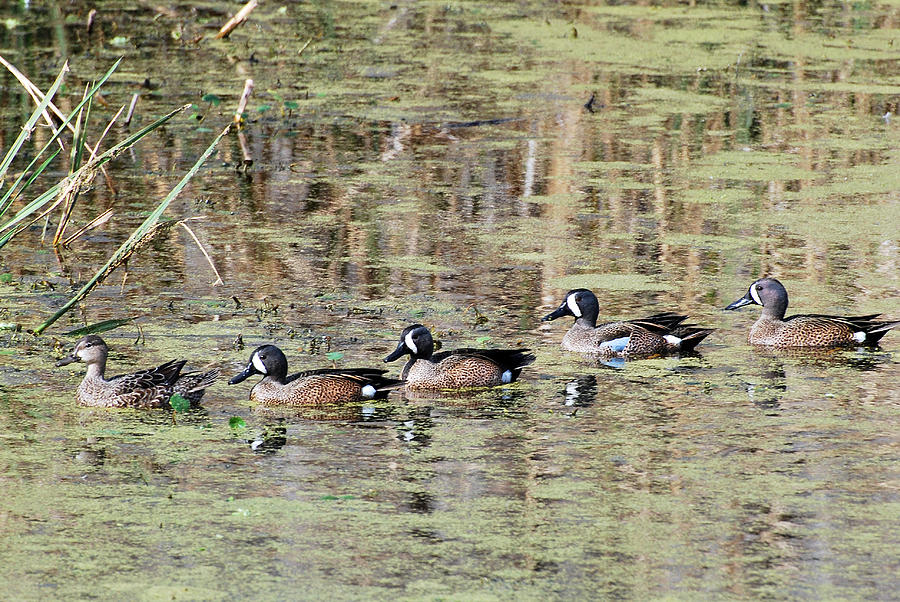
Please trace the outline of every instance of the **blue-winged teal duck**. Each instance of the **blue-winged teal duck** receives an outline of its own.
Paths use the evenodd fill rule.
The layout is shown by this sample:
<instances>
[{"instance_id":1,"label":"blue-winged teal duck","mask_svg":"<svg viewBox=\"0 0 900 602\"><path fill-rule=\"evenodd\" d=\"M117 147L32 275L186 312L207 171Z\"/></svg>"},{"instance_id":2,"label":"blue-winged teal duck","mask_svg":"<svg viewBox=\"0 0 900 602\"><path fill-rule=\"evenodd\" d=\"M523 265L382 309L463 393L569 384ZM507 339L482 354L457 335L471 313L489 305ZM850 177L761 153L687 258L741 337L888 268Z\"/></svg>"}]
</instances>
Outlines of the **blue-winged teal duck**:
<instances>
[{"instance_id":1,"label":"blue-winged teal duck","mask_svg":"<svg viewBox=\"0 0 900 602\"><path fill-rule=\"evenodd\" d=\"M181 370L185 364L186 360L173 360L154 368L105 379L104 374L109 348L100 336L88 335L78 341L71 355L57 361L57 367L80 361L86 362L87 372L77 390L77 401L81 406L104 407L132 407L139 408L168 407L172 394L178 394L193 404L199 403L205 388L213 384L219 374L218 369L203 373L192 372L182 374Z\"/></svg>"},{"instance_id":2,"label":"blue-winged teal duck","mask_svg":"<svg viewBox=\"0 0 900 602\"><path fill-rule=\"evenodd\" d=\"M254 350L246 368L230 380L228 384L236 384L255 374L264 376L251 390L249 399L261 405L268 406L282 405L289 406L300 406L348 403L387 396L390 391L403 385L403 381L384 377L386 370L360 368L340 369L321 369L302 372L287 376L288 366L286 357L280 349L273 345L263 345Z\"/></svg>"},{"instance_id":3,"label":"blue-winged teal duck","mask_svg":"<svg viewBox=\"0 0 900 602\"><path fill-rule=\"evenodd\" d=\"M464 348L435 354L433 338L429 330L423 325L415 324L404 328L397 348L385 358L385 362L393 361L408 353L410 358L401 372L408 389L430 390L457 389L495 386L515 381L523 368L535 361L535 356L526 349L478 349Z\"/></svg>"},{"instance_id":4,"label":"blue-winged teal duck","mask_svg":"<svg viewBox=\"0 0 900 602\"><path fill-rule=\"evenodd\" d=\"M568 292L559 308L543 317L541 321L549 321L564 316L572 316L576 321L563 338L562 345L564 350L595 354L606 357L646 356L690 351L714 330L682 324L687 316L670 312L660 313L639 319L606 323L598 326L599 304L596 296L589 289L575 289Z\"/></svg>"},{"instance_id":5,"label":"blue-winged teal duck","mask_svg":"<svg viewBox=\"0 0 900 602\"><path fill-rule=\"evenodd\" d=\"M750 329L748 340L750 344L784 347L816 347L860 344L865 345L874 345L891 329L900 325L900 321L875 321L880 314L847 317L812 314L798 314L785 318L788 301L787 291L779 281L773 278L762 278L752 284L745 295L727 306L725 310L734 310L749 304L762 305L762 314Z\"/></svg>"}]
</instances>

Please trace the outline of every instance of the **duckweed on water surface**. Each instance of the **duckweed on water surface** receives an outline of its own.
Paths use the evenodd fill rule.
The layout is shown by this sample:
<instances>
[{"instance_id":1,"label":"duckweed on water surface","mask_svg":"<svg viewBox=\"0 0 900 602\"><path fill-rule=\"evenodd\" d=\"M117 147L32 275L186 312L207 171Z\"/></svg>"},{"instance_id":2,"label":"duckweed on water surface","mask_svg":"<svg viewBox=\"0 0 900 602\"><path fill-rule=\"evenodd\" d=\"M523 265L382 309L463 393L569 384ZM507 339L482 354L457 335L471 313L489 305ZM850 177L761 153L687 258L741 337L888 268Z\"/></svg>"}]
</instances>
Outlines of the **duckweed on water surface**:
<instances>
[{"instance_id":1,"label":"duckweed on water surface","mask_svg":"<svg viewBox=\"0 0 900 602\"><path fill-rule=\"evenodd\" d=\"M72 66L63 100L76 104L83 83L105 71L113 55L126 58L91 113L95 132L139 91L134 128L185 103L203 120L186 115L114 162L72 209L78 228L111 206L113 219L55 253L43 242L40 221L0 254L0 498L1 588L13 598L285 599L891 598L897 590L899 334L888 333L880 350L765 351L745 345L755 312L721 313L758 275L775 275L791 289L791 312L883 314L898 320L898 66L892 3L800 5L790 3L685 5L494 3L262 3L227 40L211 39L232 8L209 2L157 8L99 1L90 7L19 4L0 8L0 53L46 90L66 56ZM291 357L291 368L381 366L403 325L425 322L449 348L528 346L539 356L515 385L468 395L391 395L386 401L271 413L250 406L246 390L219 382L207 391L202 409L178 413L85 410L72 403L82 368L55 369L52 362L75 342L67 330L137 316L103 335L112 348L108 374L124 373L185 356L189 369L239 373L255 345L275 342ZM567 289L592 287L609 319L675 311L716 330L691 357L655 358L612 367L558 349L567 324L538 322ZM193 239L177 229L146 247L84 302L40 338L27 334L73 295L190 167L234 109L246 77L256 82L243 132L254 161L244 174L238 140L231 136L167 211L170 218L204 216L192 226L226 282L220 287ZM12 140L32 109L18 82L0 74L3 140ZM42 126L29 144L47 140Z\"/></svg>"}]
</instances>

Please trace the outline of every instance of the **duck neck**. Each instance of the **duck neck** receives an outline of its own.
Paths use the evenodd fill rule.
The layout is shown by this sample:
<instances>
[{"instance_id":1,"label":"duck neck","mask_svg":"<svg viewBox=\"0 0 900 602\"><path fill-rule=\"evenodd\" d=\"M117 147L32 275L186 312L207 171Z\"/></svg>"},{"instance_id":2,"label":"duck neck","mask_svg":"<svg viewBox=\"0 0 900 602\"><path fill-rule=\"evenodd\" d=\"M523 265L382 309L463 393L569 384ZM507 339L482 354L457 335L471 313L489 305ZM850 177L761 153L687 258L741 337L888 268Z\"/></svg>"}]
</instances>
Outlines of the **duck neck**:
<instances>
[{"instance_id":1,"label":"duck neck","mask_svg":"<svg viewBox=\"0 0 900 602\"><path fill-rule=\"evenodd\" d=\"M85 379L98 380L104 380L105 367L106 361L104 357L104 359L89 363L86 372Z\"/></svg>"},{"instance_id":2,"label":"duck neck","mask_svg":"<svg viewBox=\"0 0 900 602\"><path fill-rule=\"evenodd\" d=\"M589 314L585 314L580 317L576 318L575 324L581 327L586 328L596 328L597 315Z\"/></svg>"},{"instance_id":3,"label":"duck neck","mask_svg":"<svg viewBox=\"0 0 900 602\"><path fill-rule=\"evenodd\" d=\"M782 321L784 317L788 305L786 297L784 300L778 299L771 302L764 306L762 312L762 319Z\"/></svg>"}]
</instances>

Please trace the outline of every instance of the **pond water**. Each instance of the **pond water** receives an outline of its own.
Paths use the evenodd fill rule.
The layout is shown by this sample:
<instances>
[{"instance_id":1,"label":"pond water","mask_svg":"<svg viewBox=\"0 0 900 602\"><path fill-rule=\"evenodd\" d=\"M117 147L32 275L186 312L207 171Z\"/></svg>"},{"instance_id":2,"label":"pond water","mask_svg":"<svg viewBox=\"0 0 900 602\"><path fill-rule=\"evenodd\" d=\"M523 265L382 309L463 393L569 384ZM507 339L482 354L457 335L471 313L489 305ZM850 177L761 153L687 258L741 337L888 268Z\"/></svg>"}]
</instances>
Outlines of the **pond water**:
<instances>
[{"instance_id":1,"label":"pond water","mask_svg":"<svg viewBox=\"0 0 900 602\"><path fill-rule=\"evenodd\" d=\"M235 3L18 3L0 8L0 53L46 90L66 57L72 66L59 105L73 107L84 85L124 55L88 125L97 137L118 108L140 92L132 130L185 103L194 106L112 163L74 208L73 230L112 207L112 220L55 254L38 223L0 250L0 590L16 599L455 598L890 599L900 588L900 367L900 332L888 333L881 348L810 353L759 350L745 344L758 308L722 312L755 278L771 274L786 283L795 312L899 315L900 61L896 44L900 5L888 2L543 3L401 2L264 3L226 41L212 38ZM404 325L428 324L445 346L531 347L539 359L509 388L433 398L395 393L379 403L281 413L259 413L246 400L250 383L227 387L256 345L273 342L285 350L292 371L332 365L327 353L340 352L339 366L380 366ZM73 404L81 371L52 364L77 338L63 333L84 325L131 316L137 320L103 335L112 348L109 372L124 373L183 356L192 368L218 367L224 376L189 413L87 410ZM592 288L607 319L676 310L715 330L692 357L634 360L617 369L559 350L567 322L539 322L574 287ZM37 338L28 333L74 295L173 187L231 117L247 77L255 81L244 132L254 163L242 171L240 141L231 133L168 211L168 218L203 217L190 223L225 281L220 286L198 246L182 228L155 240L72 311ZM33 108L17 81L0 73L1 147L6 150ZM34 153L49 136L39 127L26 149ZM126 134L116 125L102 148ZM67 156L47 183L67 173Z\"/></svg>"}]
</instances>

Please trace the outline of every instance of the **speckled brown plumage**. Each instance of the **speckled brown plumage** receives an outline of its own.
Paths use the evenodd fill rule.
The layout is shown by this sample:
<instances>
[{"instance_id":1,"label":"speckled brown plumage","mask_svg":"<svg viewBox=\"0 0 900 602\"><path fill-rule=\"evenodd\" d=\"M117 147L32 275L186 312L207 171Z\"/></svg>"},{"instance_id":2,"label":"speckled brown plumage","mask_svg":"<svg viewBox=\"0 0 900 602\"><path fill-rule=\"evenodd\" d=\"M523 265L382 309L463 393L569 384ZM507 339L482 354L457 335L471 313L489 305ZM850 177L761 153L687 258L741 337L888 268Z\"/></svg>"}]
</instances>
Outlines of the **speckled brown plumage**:
<instances>
[{"instance_id":1,"label":"speckled brown plumage","mask_svg":"<svg viewBox=\"0 0 900 602\"><path fill-rule=\"evenodd\" d=\"M859 345L874 345L891 329L900 325L900 321L877 321L878 314L845 317L816 314L799 314L785 318L788 301L787 290L777 279L763 278L753 283L744 296L729 305L726 309L733 310L753 303L764 307L761 316L751 327L748 336L749 344L782 347L817 347Z\"/></svg>"},{"instance_id":2,"label":"speckled brown plumage","mask_svg":"<svg viewBox=\"0 0 900 602\"><path fill-rule=\"evenodd\" d=\"M434 344L429 329L417 323L404 329L397 348L384 361L393 361L406 354L411 356L401 372L408 390L419 390L460 389L478 387L490 387L512 382L517 379L522 369L534 362L535 356L526 349L473 349L467 348L433 354Z\"/></svg>"},{"instance_id":3,"label":"speckled brown plumage","mask_svg":"<svg viewBox=\"0 0 900 602\"><path fill-rule=\"evenodd\" d=\"M568 351L594 354L600 357L630 357L668 354L693 350L695 346L714 330L683 324L687 316L671 312L664 312L638 319L612 322L596 325L599 314L599 303L595 295L588 289L575 289L568 292L559 308L542 319L548 321L564 316L572 316L576 321L563 337L562 348Z\"/></svg>"},{"instance_id":4,"label":"speckled brown plumage","mask_svg":"<svg viewBox=\"0 0 900 602\"><path fill-rule=\"evenodd\" d=\"M186 361L170 361L155 368L105 379L104 375L108 352L107 344L98 336L89 334L77 343L71 355L59 361L56 365L64 365L77 361L84 361L87 365L87 371L77 390L76 399L80 405L91 407L123 407L144 408L169 407L172 395L177 393L193 404L199 403L205 389L215 381L219 374L217 370L201 373L180 373Z\"/></svg>"},{"instance_id":5,"label":"speckled brown plumage","mask_svg":"<svg viewBox=\"0 0 900 602\"><path fill-rule=\"evenodd\" d=\"M287 376L287 360L282 351L273 345L264 345L255 349L245 370L231 379L229 384L237 384L255 373L264 376L251 390L250 400L263 406L307 406L349 403L386 396L390 390L402 386L402 381L384 377L385 370L362 368L313 370Z\"/></svg>"}]
</instances>

